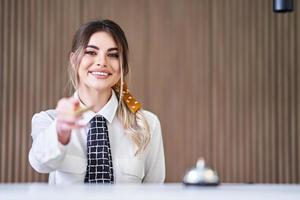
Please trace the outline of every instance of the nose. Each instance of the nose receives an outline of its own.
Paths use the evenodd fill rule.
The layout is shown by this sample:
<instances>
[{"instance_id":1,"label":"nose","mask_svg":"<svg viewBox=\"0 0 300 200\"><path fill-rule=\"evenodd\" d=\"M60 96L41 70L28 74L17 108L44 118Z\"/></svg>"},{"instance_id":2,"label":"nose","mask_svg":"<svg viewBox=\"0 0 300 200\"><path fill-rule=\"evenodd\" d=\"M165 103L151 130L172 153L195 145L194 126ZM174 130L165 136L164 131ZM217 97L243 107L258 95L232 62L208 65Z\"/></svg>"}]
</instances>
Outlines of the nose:
<instances>
[{"instance_id":1,"label":"nose","mask_svg":"<svg viewBox=\"0 0 300 200\"><path fill-rule=\"evenodd\" d=\"M98 66L107 66L107 62L105 53L99 53L97 57L96 64Z\"/></svg>"}]
</instances>

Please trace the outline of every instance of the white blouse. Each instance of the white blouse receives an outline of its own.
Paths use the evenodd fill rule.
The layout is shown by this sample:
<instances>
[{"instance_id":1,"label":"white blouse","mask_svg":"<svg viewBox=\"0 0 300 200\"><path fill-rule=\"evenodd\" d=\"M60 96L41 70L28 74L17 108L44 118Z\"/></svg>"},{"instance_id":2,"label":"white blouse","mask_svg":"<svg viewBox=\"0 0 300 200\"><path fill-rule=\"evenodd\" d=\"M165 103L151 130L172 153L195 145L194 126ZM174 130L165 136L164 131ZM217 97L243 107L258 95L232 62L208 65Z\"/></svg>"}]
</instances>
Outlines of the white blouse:
<instances>
[{"instance_id":1,"label":"white blouse","mask_svg":"<svg viewBox=\"0 0 300 200\"><path fill-rule=\"evenodd\" d=\"M123 127L116 115L118 104L118 99L113 91L111 98L103 108L97 113L90 111L83 114L82 118L83 122L87 123L96 115L101 115L105 117L107 121L112 157L115 183L139 183L143 182L158 183L164 182L165 176L165 162L160 122L156 115L143 109L142 111L150 127L151 139L146 149L142 154L135 156L137 147L125 132ZM34 115L32 119L32 131L31 135L33 140L32 146L29 153L29 160L32 167L37 171L41 173L49 173L49 184L55 184L83 183L87 166L87 139L88 127L79 129L73 129L71 136L70 141L67 145L63 145L58 141L56 129L56 117L55 110L47 110ZM73 97L78 98L76 91Z\"/></svg>"}]
</instances>

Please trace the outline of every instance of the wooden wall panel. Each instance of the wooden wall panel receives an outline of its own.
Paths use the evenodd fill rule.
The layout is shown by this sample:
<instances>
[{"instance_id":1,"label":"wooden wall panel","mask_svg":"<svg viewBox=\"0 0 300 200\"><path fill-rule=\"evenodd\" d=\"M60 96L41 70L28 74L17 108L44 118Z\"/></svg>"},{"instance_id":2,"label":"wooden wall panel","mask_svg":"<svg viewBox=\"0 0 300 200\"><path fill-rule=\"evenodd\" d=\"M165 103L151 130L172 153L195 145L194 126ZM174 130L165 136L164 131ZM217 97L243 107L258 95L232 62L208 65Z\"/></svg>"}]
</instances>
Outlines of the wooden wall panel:
<instances>
[{"instance_id":1,"label":"wooden wall panel","mask_svg":"<svg viewBox=\"0 0 300 200\"><path fill-rule=\"evenodd\" d=\"M181 181L186 169L194 165L198 157L204 157L209 165L217 169L223 182L284 183L300 183L300 177L300 125L300 91L299 71L300 45L300 14L299 0L295 0L295 12L287 14L276 14L272 12L272 0L159 0L155 1L139 0L0 0L0 168L0 182L21 182L46 181L47 177L35 173L29 165L27 156L31 143L30 131L32 115L36 112L55 106L58 99L68 94L66 68L72 36L80 24L92 19L107 18L114 20L122 26L128 38L130 49L130 71L129 82L130 88L147 109L151 110L160 117L163 132L167 169L167 182Z\"/></svg>"},{"instance_id":2,"label":"wooden wall panel","mask_svg":"<svg viewBox=\"0 0 300 200\"><path fill-rule=\"evenodd\" d=\"M51 1L29 0L24 1L18 0L9 1L3 0L1 3L1 31L1 44L1 115L0 119L1 123L1 153L0 182L13 182L46 181L48 176L41 176L33 171L28 162L28 152L31 145L30 129L31 125L31 118L34 113L55 106L57 100L66 93L66 68L68 52L70 47L70 40L75 29L80 23L77 16L70 15L76 13L79 8L76 4L79 1L64 1L64 5L58 0ZM74 21L77 22L74 26Z\"/></svg>"},{"instance_id":3,"label":"wooden wall panel","mask_svg":"<svg viewBox=\"0 0 300 200\"><path fill-rule=\"evenodd\" d=\"M164 130L164 140L166 155L167 173L168 181L178 181L184 174L185 170L193 165L196 159L200 156L210 157L210 108L210 99L211 95L209 90L210 82L209 59L210 45L209 13L210 9L208 1L191 1L189 5L182 1L175 1L173 5L166 1L155 2L151 1L149 8L152 15L149 24L149 39L150 43L149 52L149 62L146 71L147 75L148 107L160 116L163 130ZM203 23L197 21L198 18L203 19Z\"/></svg>"}]
</instances>

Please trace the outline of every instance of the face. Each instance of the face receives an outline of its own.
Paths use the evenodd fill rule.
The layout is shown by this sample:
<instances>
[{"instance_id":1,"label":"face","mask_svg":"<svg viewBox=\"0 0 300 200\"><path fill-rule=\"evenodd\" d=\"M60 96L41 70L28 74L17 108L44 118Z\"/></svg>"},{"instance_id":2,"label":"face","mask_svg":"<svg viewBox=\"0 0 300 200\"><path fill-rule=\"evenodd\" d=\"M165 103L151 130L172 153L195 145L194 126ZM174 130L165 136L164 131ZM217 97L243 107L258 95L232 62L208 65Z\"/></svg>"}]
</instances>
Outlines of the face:
<instances>
[{"instance_id":1,"label":"face","mask_svg":"<svg viewBox=\"0 0 300 200\"><path fill-rule=\"evenodd\" d=\"M84 50L84 55L79 66L78 72L79 80L79 88L83 89L85 88L90 89L94 89L98 91L102 91L109 90L119 81L121 69L120 70L119 52L116 44L114 40L111 35L105 32L96 32L91 36L87 46Z\"/></svg>"}]
</instances>

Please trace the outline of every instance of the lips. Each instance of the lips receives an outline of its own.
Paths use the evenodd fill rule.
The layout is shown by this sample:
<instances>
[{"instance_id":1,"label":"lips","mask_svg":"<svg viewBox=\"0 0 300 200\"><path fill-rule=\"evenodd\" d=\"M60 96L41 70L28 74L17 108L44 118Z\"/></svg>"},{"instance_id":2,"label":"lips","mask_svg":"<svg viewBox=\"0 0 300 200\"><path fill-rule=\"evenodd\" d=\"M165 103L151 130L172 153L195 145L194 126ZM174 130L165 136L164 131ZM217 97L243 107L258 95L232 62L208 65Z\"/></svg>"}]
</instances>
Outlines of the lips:
<instances>
[{"instance_id":1,"label":"lips","mask_svg":"<svg viewBox=\"0 0 300 200\"><path fill-rule=\"evenodd\" d=\"M96 70L94 71L89 71L89 75L90 74L97 78L106 78L110 76L111 75L113 74L109 71L107 70Z\"/></svg>"},{"instance_id":2,"label":"lips","mask_svg":"<svg viewBox=\"0 0 300 200\"><path fill-rule=\"evenodd\" d=\"M95 71L97 72L89 72L93 75L98 75L107 76L112 74L104 72L99 72Z\"/></svg>"}]
</instances>

